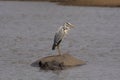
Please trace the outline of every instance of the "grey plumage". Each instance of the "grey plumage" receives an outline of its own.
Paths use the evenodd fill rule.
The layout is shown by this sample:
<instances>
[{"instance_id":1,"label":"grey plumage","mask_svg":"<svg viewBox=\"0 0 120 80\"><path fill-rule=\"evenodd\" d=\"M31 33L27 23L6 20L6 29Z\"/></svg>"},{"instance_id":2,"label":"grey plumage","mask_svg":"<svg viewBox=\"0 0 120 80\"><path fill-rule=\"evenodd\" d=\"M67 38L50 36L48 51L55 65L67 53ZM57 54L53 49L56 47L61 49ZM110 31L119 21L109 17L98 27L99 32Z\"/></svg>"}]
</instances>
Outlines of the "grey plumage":
<instances>
[{"instance_id":1,"label":"grey plumage","mask_svg":"<svg viewBox=\"0 0 120 80\"><path fill-rule=\"evenodd\" d=\"M55 50L55 47L59 45L63 38L65 34L65 33L62 27L61 27L58 32L55 33L53 46L52 49L53 50Z\"/></svg>"},{"instance_id":2,"label":"grey plumage","mask_svg":"<svg viewBox=\"0 0 120 80\"><path fill-rule=\"evenodd\" d=\"M64 22L64 25L60 27L56 33L55 32L53 47L52 45L52 50L55 50L56 46L60 55L59 43L60 44L64 37L70 29L74 27L71 23L66 22L65 24Z\"/></svg>"}]
</instances>

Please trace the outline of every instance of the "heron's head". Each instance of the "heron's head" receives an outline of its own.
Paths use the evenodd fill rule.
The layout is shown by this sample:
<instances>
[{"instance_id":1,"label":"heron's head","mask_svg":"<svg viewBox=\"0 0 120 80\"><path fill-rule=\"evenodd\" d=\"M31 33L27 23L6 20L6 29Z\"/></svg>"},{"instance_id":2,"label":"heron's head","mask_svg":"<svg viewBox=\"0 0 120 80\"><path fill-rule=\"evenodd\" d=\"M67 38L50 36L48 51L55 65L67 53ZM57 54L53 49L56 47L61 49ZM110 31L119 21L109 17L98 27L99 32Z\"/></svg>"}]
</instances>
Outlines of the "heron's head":
<instances>
[{"instance_id":1,"label":"heron's head","mask_svg":"<svg viewBox=\"0 0 120 80\"><path fill-rule=\"evenodd\" d=\"M74 28L74 25L70 24L72 23L66 22L65 22L63 26L64 26L66 30L71 30L69 29Z\"/></svg>"},{"instance_id":2,"label":"heron's head","mask_svg":"<svg viewBox=\"0 0 120 80\"><path fill-rule=\"evenodd\" d=\"M64 25L63 29L64 29L66 33L72 28L74 28L74 25L70 24L72 23L67 22L65 23L64 23L63 27Z\"/></svg>"}]
</instances>

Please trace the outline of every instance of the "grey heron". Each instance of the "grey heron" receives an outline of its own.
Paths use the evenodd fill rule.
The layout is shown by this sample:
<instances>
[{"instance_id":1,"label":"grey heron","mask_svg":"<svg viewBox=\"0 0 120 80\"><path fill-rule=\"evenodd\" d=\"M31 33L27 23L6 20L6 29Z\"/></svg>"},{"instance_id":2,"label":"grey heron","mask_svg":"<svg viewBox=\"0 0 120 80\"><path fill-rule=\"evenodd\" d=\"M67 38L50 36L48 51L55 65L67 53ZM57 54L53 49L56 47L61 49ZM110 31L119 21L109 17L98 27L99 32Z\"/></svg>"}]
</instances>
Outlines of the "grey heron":
<instances>
[{"instance_id":1,"label":"grey heron","mask_svg":"<svg viewBox=\"0 0 120 80\"><path fill-rule=\"evenodd\" d=\"M62 25L64 26L61 26L55 34L54 38L54 42L52 48L53 51L54 49L55 51L56 47L59 54L60 55L61 55L60 46L59 45L63 39L70 29L74 27L74 25L70 24L72 23L66 22Z\"/></svg>"}]
</instances>

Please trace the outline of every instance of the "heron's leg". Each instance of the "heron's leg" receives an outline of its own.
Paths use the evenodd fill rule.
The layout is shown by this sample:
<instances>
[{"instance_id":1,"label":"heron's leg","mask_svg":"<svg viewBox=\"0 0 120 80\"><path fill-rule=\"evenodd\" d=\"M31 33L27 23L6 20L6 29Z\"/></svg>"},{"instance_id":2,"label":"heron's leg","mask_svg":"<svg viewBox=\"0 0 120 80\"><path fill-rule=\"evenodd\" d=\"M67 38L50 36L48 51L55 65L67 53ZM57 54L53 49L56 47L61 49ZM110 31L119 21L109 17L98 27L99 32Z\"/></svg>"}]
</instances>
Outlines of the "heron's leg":
<instances>
[{"instance_id":1,"label":"heron's leg","mask_svg":"<svg viewBox=\"0 0 120 80\"><path fill-rule=\"evenodd\" d=\"M58 44L57 48L59 56L60 54L61 56L60 46Z\"/></svg>"}]
</instances>

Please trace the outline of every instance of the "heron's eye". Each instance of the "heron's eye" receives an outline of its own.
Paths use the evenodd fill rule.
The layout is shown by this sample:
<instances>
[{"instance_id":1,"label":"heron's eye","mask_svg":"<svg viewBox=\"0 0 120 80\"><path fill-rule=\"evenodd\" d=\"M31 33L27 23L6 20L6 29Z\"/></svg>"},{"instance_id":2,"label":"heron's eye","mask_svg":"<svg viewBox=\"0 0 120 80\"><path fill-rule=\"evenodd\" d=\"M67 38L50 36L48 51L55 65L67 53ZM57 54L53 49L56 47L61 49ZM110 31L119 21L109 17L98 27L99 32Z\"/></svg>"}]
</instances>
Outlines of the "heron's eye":
<instances>
[{"instance_id":1,"label":"heron's eye","mask_svg":"<svg viewBox=\"0 0 120 80\"><path fill-rule=\"evenodd\" d=\"M68 28L64 27L63 26L63 30L66 30Z\"/></svg>"}]
</instances>

